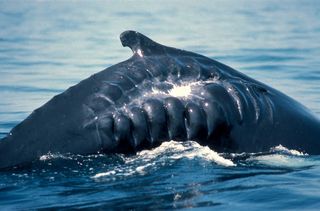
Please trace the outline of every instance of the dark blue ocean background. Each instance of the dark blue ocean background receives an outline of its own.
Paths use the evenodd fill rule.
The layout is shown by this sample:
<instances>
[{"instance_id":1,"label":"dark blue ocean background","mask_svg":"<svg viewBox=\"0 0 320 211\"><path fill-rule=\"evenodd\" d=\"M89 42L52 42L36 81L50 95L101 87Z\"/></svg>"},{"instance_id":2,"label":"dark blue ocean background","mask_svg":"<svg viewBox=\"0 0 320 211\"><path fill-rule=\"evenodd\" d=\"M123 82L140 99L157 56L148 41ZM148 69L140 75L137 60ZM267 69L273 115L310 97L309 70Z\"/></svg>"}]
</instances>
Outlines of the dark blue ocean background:
<instances>
[{"instance_id":1,"label":"dark blue ocean background","mask_svg":"<svg viewBox=\"0 0 320 211\"><path fill-rule=\"evenodd\" d=\"M119 38L120 32L130 29L136 30L163 44L196 52L222 62L248 75L282 91L305 105L320 117L320 0L296 0L246 1L242 0L220 1L69 1L10 1L0 0L0 137L4 137L13 127L52 97L89 76L107 67L125 60L131 56L130 49L122 47ZM320 206L320 156L309 156L277 145L265 154L218 154L191 141L180 143L171 141L153 150L145 151L133 156L113 155L93 155L89 156L48 154L43 156L30 167L23 169L0 172L0 210L33 209L66 209L77 208L108 209L182 209L187 208L233 210L301 209L318 210Z\"/></svg>"}]
</instances>

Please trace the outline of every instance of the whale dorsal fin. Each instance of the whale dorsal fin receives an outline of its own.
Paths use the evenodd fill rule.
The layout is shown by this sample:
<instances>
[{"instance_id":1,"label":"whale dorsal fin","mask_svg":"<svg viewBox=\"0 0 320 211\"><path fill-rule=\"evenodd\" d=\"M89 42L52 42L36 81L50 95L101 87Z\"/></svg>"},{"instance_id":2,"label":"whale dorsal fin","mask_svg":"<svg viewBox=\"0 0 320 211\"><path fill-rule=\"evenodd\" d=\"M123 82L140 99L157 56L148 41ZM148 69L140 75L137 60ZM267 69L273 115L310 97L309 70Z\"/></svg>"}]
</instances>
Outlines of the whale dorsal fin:
<instances>
[{"instance_id":1,"label":"whale dorsal fin","mask_svg":"<svg viewBox=\"0 0 320 211\"><path fill-rule=\"evenodd\" d=\"M158 55L163 54L180 55L207 58L203 56L192 52L191 52L171 47L166 46L158 43L152 40L146 36L138 32L130 30L121 33L120 38L121 42L124 47L129 47L133 51L134 55L137 55L141 57L146 56Z\"/></svg>"},{"instance_id":2,"label":"whale dorsal fin","mask_svg":"<svg viewBox=\"0 0 320 211\"><path fill-rule=\"evenodd\" d=\"M130 47L134 54L137 54L142 57L142 56L146 56L155 54L159 54L166 53L169 48L171 47L167 47L160 44L152 40L146 36L138 32L129 30L122 33L121 32L120 38L121 42L124 47Z\"/></svg>"}]
</instances>

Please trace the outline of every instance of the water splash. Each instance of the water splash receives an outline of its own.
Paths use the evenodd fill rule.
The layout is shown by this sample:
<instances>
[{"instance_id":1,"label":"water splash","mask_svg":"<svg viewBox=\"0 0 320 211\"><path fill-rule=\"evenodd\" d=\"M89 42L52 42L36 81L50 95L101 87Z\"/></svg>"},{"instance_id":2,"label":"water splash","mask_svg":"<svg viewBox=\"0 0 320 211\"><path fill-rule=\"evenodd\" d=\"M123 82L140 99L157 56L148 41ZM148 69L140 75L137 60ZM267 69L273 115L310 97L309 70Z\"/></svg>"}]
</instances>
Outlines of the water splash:
<instances>
[{"instance_id":1,"label":"water splash","mask_svg":"<svg viewBox=\"0 0 320 211\"><path fill-rule=\"evenodd\" d=\"M295 168L308 167L314 165L314 161L310 160L311 159L306 159L307 154L293 149L289 149L281 145L270 148L270 152L269 154L261 155L257 155L257 154L250 157L247 161L252 161L263 165L276 167Z\"/></svg>"},{"instance_id":2,"label":"water splash","mask_svg":"<svg viewBox=\"0 0 320 211\"><path fill-rule=\"evenodd\" d=\"M72 160L73 159L72 156L69 156L58 153L54 153L48 152L50 153L45 154L41 156L40 156L39 160L42 161L47 161L55 159L56 159Z\"/></svg>"},{"instance_id":3,"label":"water splash","mask_svg":"<svg viewBox=\"0 0 320 211\"><path fill-rule=\"evenodd\" d=\"M300 152L296 150L292 149L291 150L281 145L278 145L278 146L271 148L272 149L269 151L273 152L277 152L275 153L279 152L291 155L298 156L306 156L309 154L301 152Z\"/></svg>"},{"instance_id":4,"label":"water splash","mask_svg":"<svg viewBox=\"0 0 320 211\"><path fill-rule=\"evenodd\" d=\"M152 150L145 150L138 152L135 156L127 157L123 157L125 164L114 169L110 170L106 172L96 174L91 178L96 179L101 177L116 176L128 176L138 174L143 175L148 173L154 171L163 166L170 165L177 161L181 159L193 159L197 158L208 162L212 162L222 166L228 167L237 166L231 160L224 158L216 152L207 147L199 145L197 142L191 141L181 142L173 141L169 141L163 143L158 147Z\"/></svg>"}]
</instances>

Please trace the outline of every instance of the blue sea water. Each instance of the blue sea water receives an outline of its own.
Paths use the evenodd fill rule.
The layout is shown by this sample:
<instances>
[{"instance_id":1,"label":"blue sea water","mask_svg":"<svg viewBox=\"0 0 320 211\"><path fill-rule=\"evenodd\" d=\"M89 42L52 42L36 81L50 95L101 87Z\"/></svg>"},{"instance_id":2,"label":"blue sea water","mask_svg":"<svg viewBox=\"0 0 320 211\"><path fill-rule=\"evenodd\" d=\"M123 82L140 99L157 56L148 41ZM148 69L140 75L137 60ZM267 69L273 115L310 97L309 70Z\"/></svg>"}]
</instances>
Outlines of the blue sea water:
<instances>
[{"instance_id":1,"label":"blue sea water","mask_svg":"<svg viewBox=\"0 0 320 211\"><path fill-rule=\"evenodd\" d=\"M302 103L320 117L320 2L316 0L295 0L247 1L243 0L217 1L60 1L0 1L0 137L4 137L14 126L25 118L35 109L63 90L98 71L129 58L131 54L130 49L122 47L119 38L121 32L128 29L136 30L163 44L196 52L217 60L284 92ZM320 206L320 157L306 155L292 149L276 146L267 153L245 154L218 154L191 141L181 143L170 141L153 150L145 151L132 156L114 155L93 155L89 156L52 154L44 155L29 168L0 172L0 209L69 209L74 208L113 209L183 209L187 208L208 209L276 209L303 209L318 210Z\"/></svg>"}]
</instances>

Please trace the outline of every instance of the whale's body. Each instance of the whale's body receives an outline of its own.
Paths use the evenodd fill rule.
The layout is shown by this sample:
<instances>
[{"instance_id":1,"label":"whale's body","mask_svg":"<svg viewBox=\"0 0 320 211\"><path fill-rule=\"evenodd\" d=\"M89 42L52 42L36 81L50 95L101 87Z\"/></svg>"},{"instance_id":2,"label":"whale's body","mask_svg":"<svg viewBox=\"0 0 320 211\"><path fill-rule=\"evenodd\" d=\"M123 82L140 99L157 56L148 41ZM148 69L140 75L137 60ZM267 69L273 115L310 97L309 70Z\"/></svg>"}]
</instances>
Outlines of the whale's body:
<instances>
[{"instance_id":1,"label":"whale's body","mask_svg":"<svg viewBox=\"0 0 320 211\"><path fill-rule=\"evenodd\" d=\"M211 59L194 53L160 45L141 34L133 31L125 31L120 37L122 44L131 48L134 54L131 58L95 74L56 96L32 113L29 117L13 128L7 137L0 141L0 168L10 167L30 162L49 152L56 153L90 154L99 152L110 153L132 153L138 150L154 147L167 140L195 140L219 152L260 152L269 150L273 146L281 145L311 154L320 154L320 120L302 105L284 94L229 67ZM184 94L174 92L174 90L182 90Z\"/></svg>"}]
</instances>

